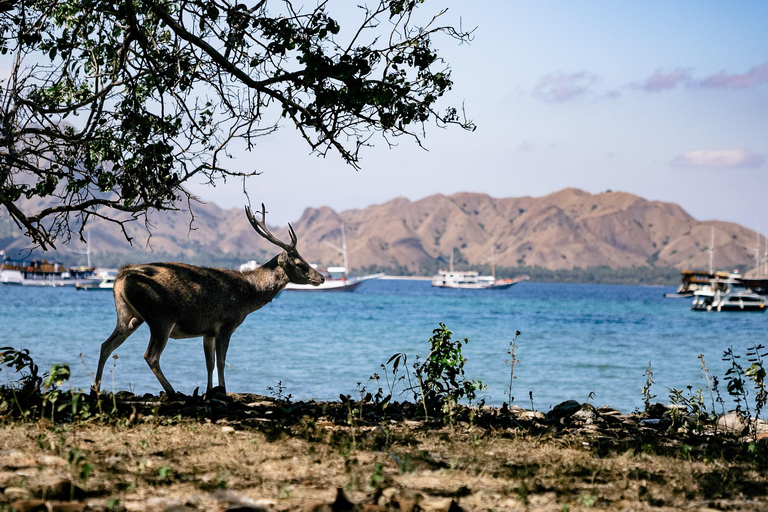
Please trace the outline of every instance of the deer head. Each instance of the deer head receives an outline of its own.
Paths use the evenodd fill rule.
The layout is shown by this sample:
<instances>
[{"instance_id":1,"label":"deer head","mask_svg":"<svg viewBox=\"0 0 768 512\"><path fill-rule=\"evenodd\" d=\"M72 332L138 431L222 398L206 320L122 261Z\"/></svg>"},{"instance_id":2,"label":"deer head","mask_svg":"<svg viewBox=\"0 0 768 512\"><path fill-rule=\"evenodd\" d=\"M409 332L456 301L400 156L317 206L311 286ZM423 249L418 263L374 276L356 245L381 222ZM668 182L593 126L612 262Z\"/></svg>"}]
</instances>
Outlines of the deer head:
<instances>
[{"instance_id":1,"label":"deer head","mask_svg":"<svg viewBox=\"0 0 768 512\"><path fill-rule=\"evenodd\" d=\"M324 282L323 276L308 264L296 249L297 237L290 223L288 224L289 234L291 239L291 243L287 244L277 238L269 232L265 222L265 207L262 202L261 218L261 222L253 215L248 206L245 207L247 217L252 226L258 234L273 244L285 250L278 259L278 263L285 272L291 282L297 284L311 284L316 286Z\"/></svg>"}]
</instances>

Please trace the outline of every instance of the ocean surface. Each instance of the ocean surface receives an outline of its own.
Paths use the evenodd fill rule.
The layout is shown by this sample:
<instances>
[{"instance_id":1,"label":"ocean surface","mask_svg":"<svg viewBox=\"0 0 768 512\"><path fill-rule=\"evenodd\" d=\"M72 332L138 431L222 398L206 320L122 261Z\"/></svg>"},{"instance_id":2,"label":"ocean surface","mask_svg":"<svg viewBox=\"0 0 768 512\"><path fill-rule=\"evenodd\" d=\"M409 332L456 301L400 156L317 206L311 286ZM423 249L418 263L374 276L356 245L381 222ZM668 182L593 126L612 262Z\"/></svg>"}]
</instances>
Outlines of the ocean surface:
<instances>
[{"instance_id":1,"label":"ocean surface","mask_svg":"<svg viewBox=\"0 0 768 512\"><path fill-rule=\"evenodd\" d=\"M723 351L732 346L746 366L746 352L752 344L766 343L767 314L691 312L689 299L665 299L663 293L675 291L672 287L522 283L505 290L451 290L432 288L429 281L379 280L365 283L354 293L283 292L271 303L249 316L232 337L226 367L228 391L270 395L269 387L277 389L279 382L294 399L338 400L339 394L357 395L358 383L376 391L369 379L376 372L383 378L382 366L394 353L407 352L410 362L428 353L431 333L443 321L458 339L470 338L464 350L466 377L488 385L482 395L490 405L500 405L507 400L510 373L508 350L516 331L520 331L512 392L515 405L530 407L545 411L566 399L612 406L626 413L643 406L644 372L651 362L656 400L668 402L668 388L706 388L698 355L703 354L711 375L719 376L725 394ZM74 387L88 388L97 365L100 346L115 326L114 302L110 292L82 292L74 289L0 286L0 345L28 349L42 371L57 363L69 363ZM157 393L162 389L142 357L150 334L145 324L115 352L120 357L107 363L102 388ZM206 373L201 338L169 341L161 360L162 369L177 391L190 395L197 386L205 391ZM2 368L0 378L5 384L15 376Z\"/></svg>"}]
</instances>

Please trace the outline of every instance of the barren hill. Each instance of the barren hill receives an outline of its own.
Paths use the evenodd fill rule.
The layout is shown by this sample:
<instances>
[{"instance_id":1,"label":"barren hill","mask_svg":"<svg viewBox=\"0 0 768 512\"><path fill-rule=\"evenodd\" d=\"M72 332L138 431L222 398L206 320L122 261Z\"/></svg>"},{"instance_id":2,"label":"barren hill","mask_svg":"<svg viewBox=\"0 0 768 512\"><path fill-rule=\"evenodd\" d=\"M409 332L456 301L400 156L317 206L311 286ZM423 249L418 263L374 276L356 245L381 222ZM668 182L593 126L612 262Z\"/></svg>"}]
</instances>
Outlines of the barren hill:
<instances>
[{"instance_id":1,"label":"barren hill","mask_svg":"<svg viewBox=\"0 0 768 512\"><path fill-rule=\"evenodd\" d=\"M484 194L463 193L430 196L417 201L399 198L363 209L338 212L326 207L308 208L294 225L302 254L309 260L325 264L341 264L341 254L329 245L341 246L341 223L345 225L350 267L357 268L374 266L406 269L412 273L433 265L436 260L447 261L452 250L457 249L456 258L467 264L485 264L494 256L497 267L538 266L550 269L602 266L615 268L652 265L685 268L707 268L711 226L715 227L715 266L724 270L752 263L756 233L735 223L696 220L675 204L651 201L624 192L607 192L595 195L576 189L565 189L542 197L494 198ZM188 212L173 212L154 217L150 253L146 249L146 234L143 224L129 224L128 233L136 239L131 247L112 224L94 222L90 234L95 261L119 255L120 261L145 261L155 259L174 259L202 263L255 259L264 262L276 249L256 235L240 209L223 210L212 203L194 206L195 221L191 232ZM28 242L6 228L0 234L0 248L11 249L24 247ZM273 228L274 233L287 240L287 228Z\"/></svg>"}]
</instances>

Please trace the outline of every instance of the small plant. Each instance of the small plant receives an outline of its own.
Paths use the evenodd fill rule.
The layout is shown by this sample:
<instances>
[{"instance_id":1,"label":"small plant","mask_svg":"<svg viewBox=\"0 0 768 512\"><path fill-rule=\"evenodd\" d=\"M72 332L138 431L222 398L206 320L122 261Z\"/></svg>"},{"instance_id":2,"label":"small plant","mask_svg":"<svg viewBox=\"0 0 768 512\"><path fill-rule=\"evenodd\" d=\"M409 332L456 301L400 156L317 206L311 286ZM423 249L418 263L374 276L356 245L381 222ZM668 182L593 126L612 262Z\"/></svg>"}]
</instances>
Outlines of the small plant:
<instances>
[{"instance_id":1,"label":"small plant","mask_svg":"<svg viewBox=\"0 0 768 512\"><path fill-rule=\"evenodd\" d=\"M597 496L588 492L582 492L577 499L577 504L586 508L592 508L597 501Z\"/></svg>"},{"instance_id":2,"label":"small plant","mask_svg":"<svg viewBox=\"0 0 768 512\"><path fill-rule=\"evenodd\" d=\"M733 347L730 347L724 351L723 360L731 364L725 374L726 386L727 391L736 403L735 411L739 417L747 423L750 417L749 404L747 398L749 393L745 386L745 381L746 375L744 369L739 363L740 356L733 353Z\"/></svg>"},{"instance_id":3,"label":"small plant","mask_svg":"<svg viewBox=\"0 0 768 512\"><path fill-rule=\"evenodd\" d=\"M292 395L290 393L286 395L283 393L287 390L282 384L282 380L279 380L277 386L273 387L269 385L266 389L270 392L270 395L277 401L286 402L290 402Z\"/></svg>"},{"instance_id":4,"label":"small plant","mask_svg":"<svg viewBox=\"0 0 768 512\"><path fill-rule=\"evenodd\" d=\"M384 482L384 475L383 464L379 463L375 464L374 472L372 473L366 486L366 491L371 492L378 491L381 487Z\"/></svg>"},{"instance_id":5,"label":"small plant","mask_svg":"<svg viewBox=\"0 0 768 512\"><path fill-rule=\"evenodd\" d=\"M681 390L669 388L669 396L671 404L683 407L691 417L695 420L697 429L701 429L702 424L709 418L703 396L703 389L699 388L694 391L692 386L686 386L687 394ZM672 409L673 421L673 426L679 426L683 420L679 408Z\"/></svg>"},{"instance_id":6,"label":"small plant","mask_svg":"<svg viewBox=\"0 0 768 512\"><path fill-rule=\"evenodd\" d=\"M441 411L448 414L452 413L458 404L459 400L466 398L470 403L476 398L478 390L488 389L481 381L472 381L465 378L464 366L467 360L462 354L462 346L468 343L468 338L455 341L451 339L452 332L446 328L445 324L440 323L439 328L435 329L429 340L430 346L430 351L423 363L416 362L413 367L418 382L425 413Z\"/></svg>"},{"instance_id":7,"label":"small plant","mask_svg":"<svg viewBox=\"0 0 768 512\"><path fill-rule=\"evenodd\" d=\"M70 472L78 476L85 486L87 484L88 478L95 468L94 464L87 462L84 452L78 448L74 448L69 450L67 459ZM74 500L74 491L75 487L71 485L71 493L70 500Z\"/></svg>"},{"instance_id":8,"label":"small plant","mask_svg":"<svg viewBox=\"0 0 768 512\"><path fill-rule=\"evenodd\" d=\"M170 480L173 470L168 466L161 466L157 471L159 479L163 481L166 481Z\"/></svg>"},{"instance_id":9,"label":"small plant","mask_svg":"<svg viewBox=\"0 0 768 512\"><path fill-rule=\"evenodd\" d=\"M514 400L512 393L513 382L517 377L515 374L515 367L521 362L516 358L517 340L521 333L520 331L517 331L513 339L510 343L510 347L506 351L509 357L504 363L510 367L510 378L507 393L510 406Z\"/></svg>"},{"instance_id":10,"label":"small plant","mask_svg":"<svg viewBox=\"0 0 768 512\"><path fill-rule=\"evenodd\" d=\"M745 370L746 377L753 383L755 391L755 415L753 427L753 432L756 436L758 423L761 412L768 401L768 391L766 388L766 371L763 363L768 354L761 352L766 348L760 344L756 345L753 343L751 347L747 352L748 361L752 364Z\"/></svg>"},{"instance_id":11,"label":"small plant","mask_svg":"<svg viewBox=\"0 0 768 512\"><path fill-rule=\"evenodd\" d=\"M413 393L414 401L421 403L426 417L441 413L448 419L452 418L460 400L467 399L471 404L477 397L477 392L488 388L480 381L466 380L464 368L467 359L462 355L462 347L468 343L468 338L461 340L451 340L452 333L443 323L439 323L439 328L434 329L429 341L431 350L424 361L417 355L412 367L412 374L406 371L404 375L399 375L400 368L408 368L408 356L404 353L397 353L390 357L386 364L381 365L391 394L385 400L390 398L398 382L405 382L405 391ZM392 381L389 380L387 368L391 365Z\"/></svg>"},{"instance_id":12,"label":"small plant","mask_svg":"<svg viewBox=\"0 0 768 512\"><path fill-rule=\"evenodd\" d=\"M651 406L651 401L657 396L652 394L651 393L651 388L654 382L651 361L649 361L648 366L644 373L646 380L642 390L643 401L645 406L645 411L648 412Z\"/></svg>"}]
</instances>

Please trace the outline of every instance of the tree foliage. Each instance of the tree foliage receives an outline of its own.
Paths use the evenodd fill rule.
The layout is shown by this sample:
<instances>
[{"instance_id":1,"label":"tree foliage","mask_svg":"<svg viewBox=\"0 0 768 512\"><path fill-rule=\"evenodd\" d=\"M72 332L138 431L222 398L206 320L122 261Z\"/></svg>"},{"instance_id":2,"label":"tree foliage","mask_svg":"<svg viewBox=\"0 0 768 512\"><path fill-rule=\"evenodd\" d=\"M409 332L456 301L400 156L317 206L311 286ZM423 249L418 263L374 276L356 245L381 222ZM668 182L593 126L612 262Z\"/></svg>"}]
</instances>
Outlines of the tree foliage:
<instances>
[{"instance_id":1,"label":"tree foliage","mask_svg":"<svg viewBox=\"0 0 768 512\"><path fill-rule=\"evenodd\" d=\"M229 144L240 139L250 151L258 138L286 124L295 128L316 154L338 153L344 161L357 168L360 150L379 135L389 144L395 137L408 136L420 144L425 122L474 128L459 108L439 107L440 99L452 86L450 68L439 56L432 41L439 33L462 42L470 39L470 33L440 23L444 11L423 19L423 0L380 0L369 7L337 2L346 19L357 19L353 26L344 26L330 13L329 2L321 1L313 8L296 8L290 0L260 0L247 4L227 0L0 0L0 50L11 67L0 83L0 203L37 246L46 249L62 238L67 240L95 216L119 223L145 216L148 211L174 208L178 201L191 198L182 186L194 176L213 182L222 177L255 175L228 167Z\"/></svg>"}]
</instances>

